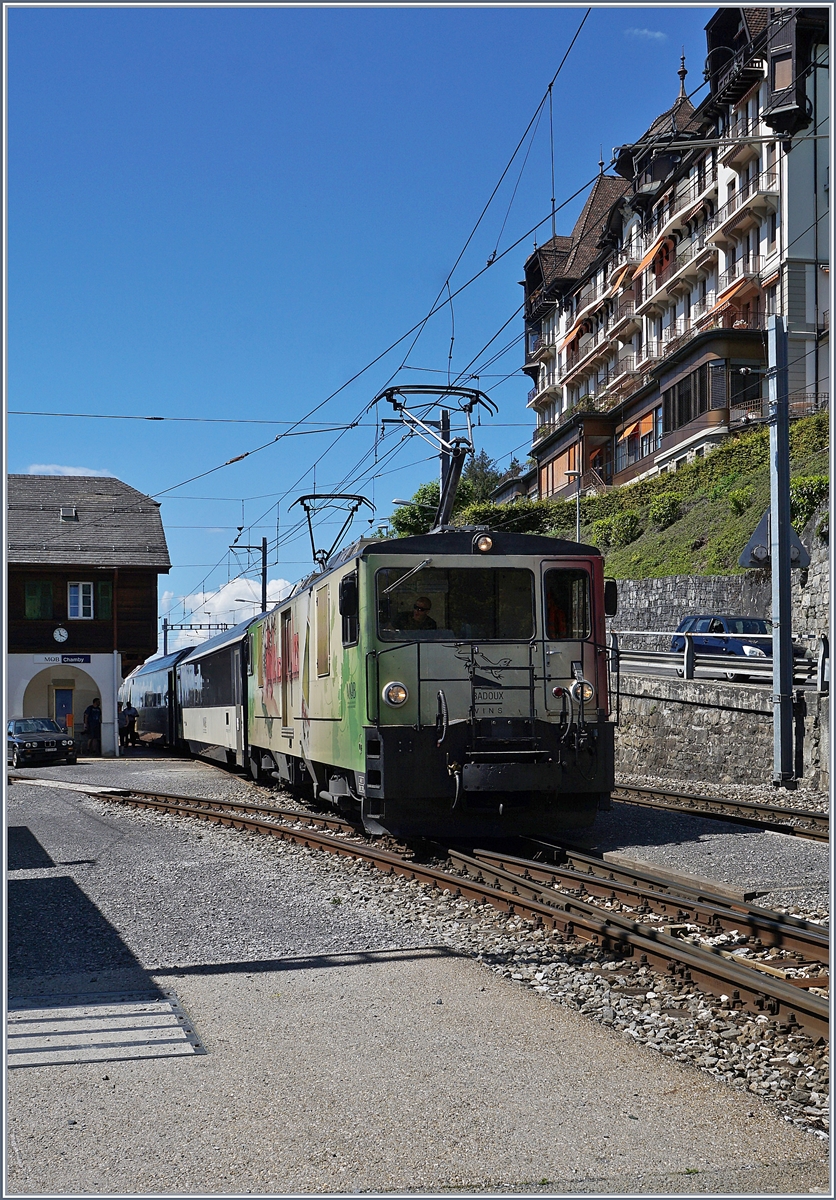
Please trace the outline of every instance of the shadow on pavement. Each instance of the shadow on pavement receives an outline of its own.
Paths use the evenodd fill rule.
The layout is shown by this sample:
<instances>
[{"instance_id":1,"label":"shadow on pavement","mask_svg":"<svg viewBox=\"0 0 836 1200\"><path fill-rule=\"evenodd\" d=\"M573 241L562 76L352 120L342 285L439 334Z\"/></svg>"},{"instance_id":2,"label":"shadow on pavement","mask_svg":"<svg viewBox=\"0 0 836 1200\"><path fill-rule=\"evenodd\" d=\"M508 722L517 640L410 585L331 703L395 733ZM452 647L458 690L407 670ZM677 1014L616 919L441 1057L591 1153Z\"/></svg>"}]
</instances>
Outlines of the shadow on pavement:
<instances>
[{"instance_id":1,"label":"shadow on pavement","mask_svg":"<svg viewBox=\"0 0 836 1200\"><path fill-rule=\"evenodd\" d=\"M12 826L7 829L7 871L29 870L55 867L55 863L46 850L27 826Z\"/></svg>"},{"instance_id":2,"label":"shadow on pavement","mask_svg":"<svg viewBox=\"0 0 836 1200\"><path fill-rule=\"evenodd\" d=\"M40 879L20 879L8 881L8 929L7 952L8 974L18 987L23 980L45 976L131 969L146 974L135 956L109 921L73 880L66 876Z\"/></svg>"},{"instance_id":3,"label":"shadow on pavement","mask_svg":"<svg viewBox=\"0 0 836 1200\"><path fill-rule=\"evenodd\" d=\"M425 959L470 958L468 954L437 945L433 946L398 949L346 952L329 955L293 956L262 960L249 960L211 964L188 965L160 968L149 968L149 973L156 977L175 975L251 974L291 970L304 970L379 964L397 961L413 961Z\"/></svg>"}]
</instances>

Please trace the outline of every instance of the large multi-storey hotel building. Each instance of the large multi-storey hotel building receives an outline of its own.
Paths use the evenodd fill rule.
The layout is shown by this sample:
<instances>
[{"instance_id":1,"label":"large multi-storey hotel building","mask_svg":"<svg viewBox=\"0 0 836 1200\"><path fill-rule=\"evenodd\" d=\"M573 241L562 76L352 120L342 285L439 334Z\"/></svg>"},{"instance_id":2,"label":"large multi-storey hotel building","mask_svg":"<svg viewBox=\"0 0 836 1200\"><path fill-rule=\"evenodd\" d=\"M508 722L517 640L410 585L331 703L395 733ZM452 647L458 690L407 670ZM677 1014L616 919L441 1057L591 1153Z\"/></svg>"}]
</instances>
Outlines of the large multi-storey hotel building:
<instances>
[{"instance_id":1,"label":"large multi-storey hotel building","mask_svg":"<svg viewBox=\"0 0 836 1200\"><path fill-rule=\"evenodd\" d=\"M570 236L555 236L525 262L526 371L533 383L527 403L537 417L532 454L536 466L497 489L496 497L572 495L579 469L583 490L598 490L671 469L707 452L732 430L766 418L766 321L770 313L781 313L788 329L791 413L801 415L827 405L829 390L829 8L721 8L706 25L708 94L695 110L687 94L683 59L678 97L637 142L616 150L613 175L600 173Z\"/></svg>"}]
</instances>

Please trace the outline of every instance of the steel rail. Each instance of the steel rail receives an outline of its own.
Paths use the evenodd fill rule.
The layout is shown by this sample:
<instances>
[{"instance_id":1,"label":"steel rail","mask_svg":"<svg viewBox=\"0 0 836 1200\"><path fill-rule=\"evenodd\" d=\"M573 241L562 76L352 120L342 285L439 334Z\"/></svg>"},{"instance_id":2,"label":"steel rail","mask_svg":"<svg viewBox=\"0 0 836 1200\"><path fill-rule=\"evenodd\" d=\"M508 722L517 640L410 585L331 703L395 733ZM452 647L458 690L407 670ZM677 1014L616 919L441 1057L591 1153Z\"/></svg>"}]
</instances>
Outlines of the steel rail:
<instances>
[{"instance_id":1,"label":"steel rail","mask_svg":"<svg viewBox=\"0 0 836 1200\"><path fill-rule=\"evenodd\" d=\"M768 946L780 948L829 965L829 933L822 928L800 927L783 921L780 915L749 907L732 909L728 901L718 895L712 900L661 893L647 884L629 883L606 879L573 868L540 864L512 856L476 848L471 857L489 866L493 866L542 886L545 897L556 887L572 889L580 896L584 895L626 904L640 911L651 911L677 924L690 923L707 926L716 932L736 930Z\"/></svg>"},{"instance_id":2,"label":"steel rail","mask_svg":"<svg viewBox=\"0 0 836 1200\"><path fill-rule=\"evenodd\" d=\"M547 856L548 862L569 866L587 875L596 876L611 882L618 881L638 886L646 886L658 892L722 904L741 914L753 914L767 918L779 918L785 926L821 933L824 926L787 913L777 914L772 910L750 904L748 900L762 893L752 892L735 893L718 885L669 872L659 867L644 867L636 864L617 861L577 850L572 847L530 838L519 838L520 844L531 846L534 853Z\"/></svg>"},{"instance_id":3,"label":"steel rail","mask_svg":"<svg viewBox=\"0 0 836 1200\"><path fill-rule=\"evenodd\" d=\"M558 906L540 898L545 890L538 886L538 896L524 894L534 886L509 872L500 872L473 858L468 869L462 855L457 858L466 875L458 875L408 860L389 851L376 849L369 844L310 829L306 830L253 815L250 803L126 791L96 792L101 799L193 817L244 830L277 836L308 848L327 851L366 862L386 874L397 875L512 913L519 913L539 924L556 928L566 937L591 942L620 954L640 953L641 958L659 969L695 982L719 997L729 993L733 1005L782 1018L789 1027L801 1026L814 1036L828 1036L829 1002L778 979L766 977L706 949L689 946L680 940L616 914L602 914L601 910L563 896ZM493 883L477 878L484 869L495 876ZM286 810L295 822L308 817L293 810Z\"/></svg>"},{"instance_id":4,"label":"steel rail","mask_svg":"<svg viewBox=\"0 0 836 1200\"><path fill-rule=\"evenodd\" d=\"M829 1037L829 1000L814 996L783 979L763 975L749 965L731 961L718 950L690 945L662 931L645 926L619 913L604 913L590 904L552 892L554 911L564 917L564 923L555 922L567 936L577 936L622 952L628 947L641 952L641 958L667 972L697 982L713 995L728 996L735 1007L780 1017L791 1027L799 1025L815 1036ZM451 852L453 861L478 881L510 893L520 907L536 910L542 919L542 909L551 905L542 899L550 889L459 852Z\"/></svg>"},{"instance_id":5,"label":"steel rail","mask_svg":"<svg viewBox=\"0 0 836 1200\"><path fill-rule=\"evenodd\" d=\"M730 798L703 796L659 789L637 787L617 784L612 794L612 799L620 802L725 820L729 822L814 840L829 841L829 814L815 810L790 808L764 803L734 800ZM787 824L791 819L807 822L807 827ZM771 819L779 817L785 820Z\"/></svg>"}]
</instances>

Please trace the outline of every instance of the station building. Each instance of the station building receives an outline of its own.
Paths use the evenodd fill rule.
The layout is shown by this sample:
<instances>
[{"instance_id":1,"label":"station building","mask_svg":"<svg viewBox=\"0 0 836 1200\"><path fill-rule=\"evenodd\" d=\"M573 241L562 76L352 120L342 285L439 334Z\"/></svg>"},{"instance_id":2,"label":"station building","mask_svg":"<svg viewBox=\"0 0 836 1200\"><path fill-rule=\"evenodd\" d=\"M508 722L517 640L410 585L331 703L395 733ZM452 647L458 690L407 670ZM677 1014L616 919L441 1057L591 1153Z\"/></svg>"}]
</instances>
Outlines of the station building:
<instances>
[{"instance_id":1,"label":"station building","mask_svg":"<svg viewBox=\"0 0 836 1200\"><path fill-rule=\"evenodd\" d=\"M614 152L614 174L599 173L571 235L557 235L536 250L525 263L525 371L533 382L527 401L536 419L529 470L501 482L494 499L571 497L579 485L587 494L670 470L707 453L733 430L766 420L766 323L770 314L781 314L788 330L790 414L799 417L829 406L829 8L725 8L718 10L707 24L706 95L695 109L687 94L684 58L677 98L640 138Z\"/></svg>"},{"instance_id":2,"label":"station building","mask_svg":"<svg viewBox=\"0 0 836 1200\"><path fill-rule=\"evenodd\" d=\"M96 696L102 704L102 754L118 755L116 716L117 693L123 677L157 650L157 577L171 568L158 502L112 477L11 475L8 482L8 603L7 717L51 717L79 739L84 711Z\"/></svg>"}]
</instances>

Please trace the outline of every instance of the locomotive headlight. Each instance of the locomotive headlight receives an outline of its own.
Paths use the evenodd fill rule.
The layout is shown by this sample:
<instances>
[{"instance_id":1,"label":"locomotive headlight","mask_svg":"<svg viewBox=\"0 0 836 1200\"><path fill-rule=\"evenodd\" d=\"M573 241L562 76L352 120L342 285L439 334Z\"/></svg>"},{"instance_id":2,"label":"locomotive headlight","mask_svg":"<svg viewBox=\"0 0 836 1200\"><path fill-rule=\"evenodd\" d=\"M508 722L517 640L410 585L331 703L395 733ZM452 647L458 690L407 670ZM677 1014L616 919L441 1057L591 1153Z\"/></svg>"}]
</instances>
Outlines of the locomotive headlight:
<instances>
[{"instance_id":1,"label":"locomotive headlight","mask_svg":"<svg viewBox=\"0 0 836 1200\"><path fill-rule=\"evenodd\" d=\"M485 553L491 550L493 545L493 542L491 537L487 535L480 535L476 541L476 547L480 552Z\"/></svg>"},{"instance_id":2,"label":"locomotive headlight","mask_svg":"<svg viewBox=\"0 0 836 1200\"><path fill-rule=\"evenodd\" d=\"M387 684L383 690L383 698L386 703L393 707L400 707L407 701L409 694L406 686L399 682L395 681Z\"/></svg>"},{"instance_id":3,"label":"locomotive headlight","mask_svg":"<svg viewBox=\"0 0 836 1200\"><path fill-rule=\"evenodd\" d=\"M594 698L594 687L589 681L582 679L572 684L570 691L572 699L577 703L588 703Z\"/></svg>"}]
</instances>

